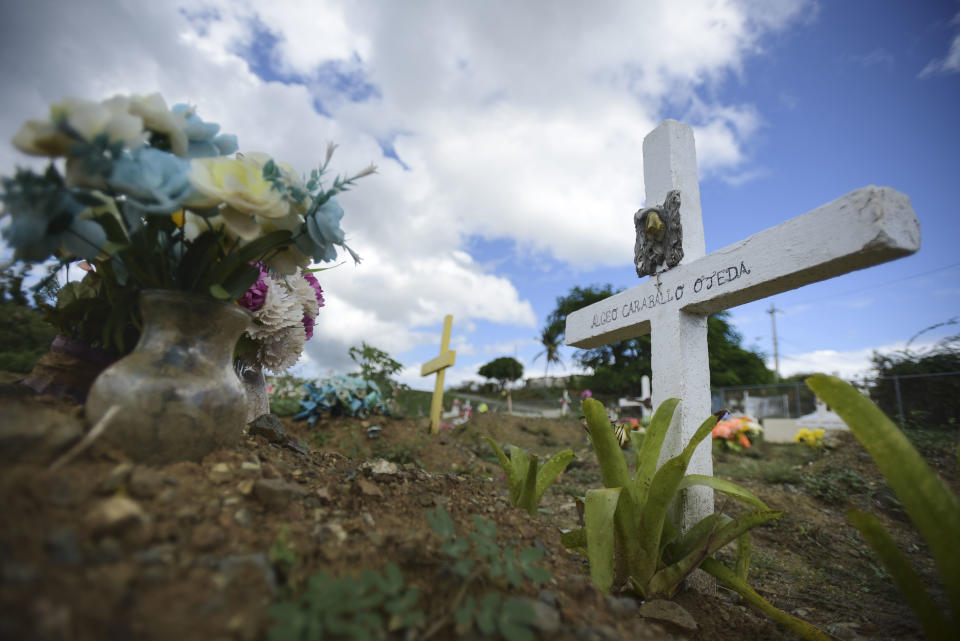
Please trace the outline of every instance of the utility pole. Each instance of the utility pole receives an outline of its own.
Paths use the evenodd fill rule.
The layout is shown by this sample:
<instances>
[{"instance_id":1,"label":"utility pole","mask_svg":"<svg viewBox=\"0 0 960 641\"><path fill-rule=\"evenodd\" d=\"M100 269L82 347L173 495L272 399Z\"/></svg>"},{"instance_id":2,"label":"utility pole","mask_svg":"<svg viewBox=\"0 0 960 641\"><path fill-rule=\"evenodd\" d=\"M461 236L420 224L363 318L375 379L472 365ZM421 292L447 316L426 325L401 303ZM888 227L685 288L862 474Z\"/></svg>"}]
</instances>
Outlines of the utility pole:
<instances>
[{"instance_id":1,"label":"utility pole","mask_svg":"<svg viewBox=\"0 0 960 641\"><path fill-rule=\"evenodd\" d=\"M770 309L766 311L771 315L772 327L773 350L775 369L775 382L780 382L779 367L779 363L778 346L775 317L775 313L783 311L777 309L771 301Z\"/></svg>"}]
</instances>

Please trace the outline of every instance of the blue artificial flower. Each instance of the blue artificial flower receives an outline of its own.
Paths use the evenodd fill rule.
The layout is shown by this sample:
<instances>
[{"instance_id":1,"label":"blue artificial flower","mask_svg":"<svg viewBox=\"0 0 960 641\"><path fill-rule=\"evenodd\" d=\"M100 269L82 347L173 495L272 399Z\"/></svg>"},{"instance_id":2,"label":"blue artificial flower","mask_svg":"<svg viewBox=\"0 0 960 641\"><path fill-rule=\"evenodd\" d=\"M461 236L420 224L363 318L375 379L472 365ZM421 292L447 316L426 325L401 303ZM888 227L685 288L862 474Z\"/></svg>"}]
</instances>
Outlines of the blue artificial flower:
<instances>
[{"instance_id":1,"label":"blue artificial flower","mask_svg":"<svg viewBox=\"0 0 960 641\"><path fill-rule=\"evenodd\" d=\"M91 260L97 257L107 241L106 233L96 221L77 217L85 209L64 186L57 172L48 171L43 177L25 169L17 172L15 178L3 180L4 191L2 198L5 208L4 215L11 216L11 222L2 232L3 237L14 250L14 259L40 263L62 249L68 255L77 256Z\"/></svg>"},{"instance_id":2,"label":"blue artificial flower","mask_svg":"<svg viewBox=\"0 0 960 641\"><path fill-rule=\"evenodd\" d=\"M236 136L232 134L218 134L220 127L217 123L205 122L188 105L180 103L172 107L172 112L185 114L186 124L184 131L188 139L188 145L187 158L215 157L232 154L238 150L238 144Z\"/></svg>"},{"instance_id":3,"label":"blue artificial flower","mask_svg":"<svg viewBox=\"0 0 960 641\"><path fill-rule=\"evenodd\" d=\"M345 213L335 198L330 198L320 207L306 217L306 226L309 238L312 242L312 248L308 249L298 244L298 248L306 254L310 255L317 261L330 261L336 259L336 251L333 245L343 245L346 237L340 226L340 221Z\"/></svg>"},{"instance_id":4,"label":"blue artificial flower","mask_svg":"<svg viewBox=\"0 0 960 641\"><path fill-rule=\"evenodd\" d=\"M189 180L190 161L154 148L145 147L122 155L115 163L111 174L107 182L111 188L126 195L130 204L140 211L147 214L169 214L179 209L186 203L199 197L199 193L194 189Z\"/></svg>"}]
</instances>

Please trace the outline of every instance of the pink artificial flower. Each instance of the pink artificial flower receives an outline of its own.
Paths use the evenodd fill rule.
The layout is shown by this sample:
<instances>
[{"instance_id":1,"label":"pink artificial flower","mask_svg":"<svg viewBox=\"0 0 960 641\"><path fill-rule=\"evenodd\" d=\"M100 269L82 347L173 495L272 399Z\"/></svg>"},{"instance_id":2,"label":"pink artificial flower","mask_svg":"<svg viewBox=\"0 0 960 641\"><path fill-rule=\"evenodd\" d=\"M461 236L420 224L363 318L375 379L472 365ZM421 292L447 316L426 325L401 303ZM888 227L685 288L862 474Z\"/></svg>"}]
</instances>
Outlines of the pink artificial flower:
<instances>
[{"instance_id":1,"label":"pink artificial flower","mask_svg":"<svg viewBox=\"0 0 960 641\"><path fill-rule=\"evenodd\" d=\"M268 279L268 271L266 267L263 263L255 263L254 265L260 267L260 275L258 281L252 285L242 297L238 301L239 305L251 311L256 311L262 308L269 288Z\"/></svg>"},{"instance_id":2,"label":"pink artificial flower","mask_svg":"<svg viewBox=\"0 0 960 641\"><path fill-rule=\"evenodd\" d=\"M306 334L306 340L310 340L314 333L315 319L310 316L305 314L302 319L302 323L303 323Z\"/></svg>"},{"instance_id":3,"label":"pink artificial flower","mask_svg":"<svg viewBox=\"0 0 960 641\"><path fill-rule=\"evenodd\" d=\"M322 289L317 279L312 274L306 273L301 274L305 280L312 286L315 291L318 307L323 307L325 304L324 298L322 294Z\"/></svg>"}]
</instances>

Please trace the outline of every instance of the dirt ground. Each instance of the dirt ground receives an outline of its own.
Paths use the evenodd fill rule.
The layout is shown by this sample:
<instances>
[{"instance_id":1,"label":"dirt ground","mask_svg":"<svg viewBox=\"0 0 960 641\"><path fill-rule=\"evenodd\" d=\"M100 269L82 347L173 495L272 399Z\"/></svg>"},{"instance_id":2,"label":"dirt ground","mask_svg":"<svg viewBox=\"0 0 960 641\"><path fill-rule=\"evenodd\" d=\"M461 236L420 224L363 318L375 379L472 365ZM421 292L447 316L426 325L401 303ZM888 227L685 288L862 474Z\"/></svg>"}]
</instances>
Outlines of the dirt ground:
<instances>
[{"instance_id":1,"label":"dirt ground","mask_svg":"<svg viewBox=\"0 0 960 641\"><path fill-rule=\"evenodd\" d=\"M715 597L685 592L675 598L698 622L696 631L641 616L634 598L603 596L590 585L585 560L560 545L560 529L579 526L574 497L600 485L598 467L577 419L552 420L487 414L431 438L425 420L327 418L313 427L282 418L289 441L267 430L245 435L238 449L217 451L202 460L156 467L133 464L98 444L55 472L47 469L57 453L38 445L0 452L4 462L0 476L0 566L0 638L51 640L264 640L277 622L267 611L270 604L300 593L312 574L357 575L365 568L382 569L389 560L401 569L406 585L418 588L426 622L404 635L408 639L457 637L451 613L464 596L425 514L441 505L451 514L461 534L469 530L474 514L496 523L498 545L543 550L542 564L553 577L542 586L482 585L539 603L538 638L579 640L662 639L763 641L798 638L743 604L737 595L720 587ZM759 444L746 455L717 451L716 473L742 483L785 517L753 531L753 566L749 581L767 599L839 639L920 639L919 628L872 553L842 514L855 506L876 512L931 585L935 583L932 561L865 451L848 435L822 454L793 445ZM576 460L546 494L535 519L511 506L499 467L483 435L545 455L572 447ZM63 400L25 395L8 385L0 396L0 411L10 420L23 416L77 423L83 409ZM959 488L956 461L931 445L927 458L954 489ZM717 508L734 515L738 506L718 498ZM372 425L382 428L379 440L366 438Z\"/></svg>"}]
</instances>

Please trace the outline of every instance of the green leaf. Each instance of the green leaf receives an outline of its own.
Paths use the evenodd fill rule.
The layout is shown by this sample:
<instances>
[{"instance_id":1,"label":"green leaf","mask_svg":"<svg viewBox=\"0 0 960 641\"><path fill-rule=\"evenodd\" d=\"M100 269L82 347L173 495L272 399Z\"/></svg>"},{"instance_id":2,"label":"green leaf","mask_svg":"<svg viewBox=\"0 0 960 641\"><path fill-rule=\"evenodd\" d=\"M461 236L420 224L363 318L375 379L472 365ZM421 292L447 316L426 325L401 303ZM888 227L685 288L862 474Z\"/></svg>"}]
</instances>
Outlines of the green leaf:
<instances>
[{"instance_id":1,"label":"green leaf","mask_svg":"<svg viewBox=\"0 0 960 641\"><path fill-rule=\"evenodd\" d=\"M517 487L511 487L511 499L513 505L518 505L525 481L527 472L529 468L529 461L526 453L521 448L512 445L508 447L510 454L510 463L514 471L514 476L517 480ZM515 491L516 497L512 496Z\"/></svg>"},{"instance_id":2,"label":"green leaf","mask_svg":"<svg viewBox=\"0 0 960 641\"><path fill-rule=\"evenodd\" d=\"M636 476L634 482L639 508L645 504L650 485L657 469L657 464L665 437L676 408L679 403L679 399L671 398L660 404L655 412L640 448L635 449Z\"/></svg>"},{"instance_id":3,"label":"green leaf","mask_svg":"<svg viewBox=\"0 0 960 641\"><path fill-rule=\"evenodd\" d=\"M478 628L483 634L491 635L497 630L497 616L501 601L500 595L494 592L486 594L482 600L475 616L475 621Z\"/></svg>"},{"instance_id":4,"label":"green leaf","mask_svg":"<svg viewBox=\"0 0 960 641\"><path fill-rule=\"evenodd\" d=\"M498 628L501 635L508 641L534 641L534 635L530 628L536 618L532 607L526 600L511 596L503 605L498 618Z\"/></svg>"},{"instance_id":5,"label":"green leaf","mask_svg":"<svg viewBox=\"0 0 960 641\"><path fill-rule=\"evenodd\" d=\"M913 610L924 629L925 635L932 641L948 641L951 637L950 631L952 627L936 606L923 581L897 546L895 542L875 516L861 510L852 510L846 514L847 520L857 528L876 553L884 567L888 570L893 580L907 603Z\"/></svg>"},{"instance_id":6,"label":"green leaf","mask_svg":"<svg viewBox=\"0 0 960 641\"><path fill-rule=\"evenodd\" d=\"M741 595L748 602L756 607L770 618L791 630L807 641L835 641L811 625L775 607L753 590L744 580L739 578L736 573L730 570L717 560L708 557L701 563L701 568Z\"/></svg>"},{"instance_id":7,"label":"green leaf","mask_svg":"<svg viewBox=\"0 0 960 641\"><path fill-rule=\"evenodd\" d=\"M520 476L511 461L495 441L489 437L484 437L486 441L490 444L498 458L505 475L512 505L516 505L520 494L520 488L522 484L522 476Z\"/></svg>"},{"instance_id":8,"label":"green leaf","mask_svg":"<svg viewBox=\"0 0 960 641\"><path fill-rule=\"evenodd\" d=\"M746 581L748 577L752 551L751 541L749 532L745 532L737 538L737 555L735 563L735 570L738 578L742 580Z\"/></svg>"},{"instance_id":9,"label":"green leaf","mask_svg":"<svg viewBox=\"0 0 960 641\"><path fill-rule=\"evenodd\" d=\"M586 493L585 502L586 545L589 562L591 580L594 586L604 593L609 593L613 584L615 551L614 517L622 488L607 488L598 490L590 490Z\"/></svg>"},{"instance_id":10,"label":"green leaf","mask_svg":"<svg viewBox=\"0 0 960 641\"><path fill-rule=\"evenodd\" d=\"M557 453L546 462L539 470L536 477L536 492L534 500L534 508L539 505L543 495L549 486L566 468L575 456L572 450L568 449Z\"/></svg>"},{"instance_id":11,"label":"green leaf","mask_svg":"<svg viewBox=\"0 0 960 641\"><path fill-rule=\"evenodd\" d=\"M725 479L710 476L690 474L684 477L677 488L681 490L694 485L703 485L708 486L716 490L760 509L769 509L761 500L745 488Z\"/></svg>"},{"instance_id":12,"label":"green leaf","mask_svg":"<svg viewBox=\"0 0 960 641\"><path fill-rule=\"evenodd\" d=\"M453 521L450 515L443 506L437 506L433 512L427 509L426 514L428 522L431 527L437 535L445 539L455 536L455 529Z\"/></svg>"},{"instance_id":13,"label":"green leaf","mask_svg":"<svg viewBox=\"0 0 960 641\"><path fill-rule=\"evenodd\" d=\"M698 542L698 546L693 548L686 557L654 574L647 586L643 586L645 596L664 595L671 596L686 576L700 565L709 556L748 530L769 520L782 516L782 512L758 510L743 514L734 519L721 519L722 525L703 539Z\"/></svg>"},{"instance_id":14,"label":"green leaf","mask_svg":"<svg viewBox=\"0 0 960 641\"><path fill-rule=\"evenodd\" d=\"M960 548L956 545L960 538L960 501L930 468L898 427L883 414L881 410L853 387L837 378L818 374L807 379L806 384L845 421L857 438L874 460L929 547L955 617L960 621Z\"/></svg>"},{"instance_id":15,"label":"green leaf","mask_svg":"<svg viewBox=\"0 0 960 641\"><path fill-rule=\"evenodd\" d=\"M221 300L231 300L234 298L222 285L218 284L210 285L209 290L210 294L214 297Z\"/></svg>"},{"instance_id":16,"label":"green leaf","mask_svg":"<svg viewBox=\"0 0 960 641\"><path fill-rule=\"evenodd\" d=\"M587 541L585 529L581 528L581 529L570 530L565 532L561 532L561 542L563 546L567 548L581 551L586 553Z\"/></svg>"},{"instance_id":17,"label":"green leaf","mask_svg":"<svg viewBox=\"0 0 960 641\"><path fill-rule=\"evenodd\" d=\"M524 475L524 480L520 495L516 505L522 509L526 510L530 516L535 516L537 508L536 494L537 486L538 456L532 453L529 457L527 470Z\"/></svg>"}]
</instances>

